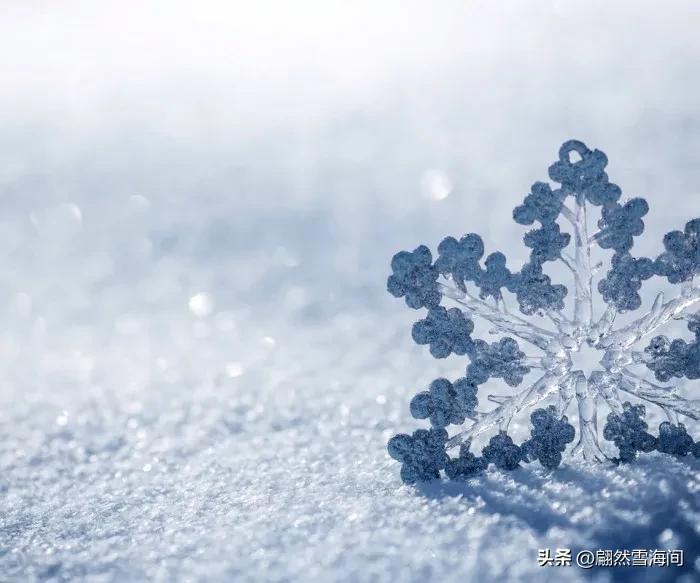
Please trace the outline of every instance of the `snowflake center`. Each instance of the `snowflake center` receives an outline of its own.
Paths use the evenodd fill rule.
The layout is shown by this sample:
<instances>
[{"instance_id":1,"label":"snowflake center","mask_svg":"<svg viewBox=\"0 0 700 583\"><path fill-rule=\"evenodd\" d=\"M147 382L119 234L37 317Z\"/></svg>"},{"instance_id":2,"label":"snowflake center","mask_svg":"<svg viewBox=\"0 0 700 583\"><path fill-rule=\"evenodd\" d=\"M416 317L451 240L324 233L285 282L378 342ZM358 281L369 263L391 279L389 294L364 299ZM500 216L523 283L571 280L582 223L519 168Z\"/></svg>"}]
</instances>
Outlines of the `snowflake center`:
<instances>
[{"instance_id":1,"label":"snowflake center","mask_svg":"<svg viewBox=\"0 0 700 583\"><path fill-rule=\"evenodd\" d=\"M569 357L571 361L571 371L579 370L583 372L587 379L592 371L601 369L600 361L605 354L595 347L590 345L586 342L583 342L578 349L569 351Z\"/></svg>"}]
</instances>

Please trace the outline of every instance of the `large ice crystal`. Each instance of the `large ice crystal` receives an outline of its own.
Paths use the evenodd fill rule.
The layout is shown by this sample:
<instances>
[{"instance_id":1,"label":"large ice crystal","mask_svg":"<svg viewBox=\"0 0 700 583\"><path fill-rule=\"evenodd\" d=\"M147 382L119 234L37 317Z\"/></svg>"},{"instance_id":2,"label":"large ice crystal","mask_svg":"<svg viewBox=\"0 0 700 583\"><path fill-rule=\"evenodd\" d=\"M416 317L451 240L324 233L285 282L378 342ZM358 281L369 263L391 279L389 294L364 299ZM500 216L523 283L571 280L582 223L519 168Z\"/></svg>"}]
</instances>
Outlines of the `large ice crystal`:
<instances>
[{"instance_id":1,"label":"large ice crystal","mask_svg":"<svg viewBox=\"0 0 700 583\"><path fill-rule=\"evenodd\" d=\"M387 290L413 309L428 308L427 316L413 326L413 337L417 344L428 345L435 359L464 354L471 359L464 376L453 383L441 377L411 401L411 412L416 419L430 419L432 430L394 436L389 443L389 454L403 463L402 478L408 482L437 478L442 468L450 478L461 479L476 474L491 463L502 469L515 469L521 461L539 460L547 469L558 467L567 444L574 441L575 431L565 414L575 397L578 407L578 441L571 451L592 462L608 459L599 446L597 420L599 407L604 404L609 410L603 435L620 449L616 462L631 462L639 452L655 450L680 456L700 451L678 418L700 419L700 401L683 398L671 381L676 378L700 378L700 320L691 310L700 306L700 218L689 221L683 231L672 231L663 238L664 249L656 259L633 256L634 238L642 234L649 206L643 198L620 201L622 189L608 180L606 155L572 139L561 146L558 159L548 170L557 187L537 181L521 205L514 208L513 219L521 225L539 224L524 235L524 243L530 250L529 261L517 271L508 267L505 255L498 251L485 255L484 241L472 232L460 238L447 237L440 243L435 261L426 245L394 255ZM641 284L657 275L678 286L677 296L667 301L659 292L649 312L615 329L617 315L641 308ZM554 396L556 404L532 412L533 435L519 447L507 432L512 417ZM477 388L491 379L501 379L511 387L519 387L532 371L539 371L539 378L511 395L489 395L487 399L477 399ZM672 340L657 334L643 349L637 345L670 321L686 319L695 340ZM669 419L660 426L658 439L646 432L645 406L631 404L626 396L660 407ZM573 293L562 283L553 283L545 264L560 260L572 277ZM502 338L490 344L473 336L475 319L485 320ZM496 430L479 458L469 450L473 437ZM576 356L583 351L597 351L598 368L583 371ZM610 269L597 278L601 264L593 265L593 251L611 251ZM524 317L508 309L506 293L514 294ZM527 356L514 337L538 350L539 354ZM478 403L488 400L498 405L487 412L476 409ZM639 369L646 366L661 384L646 380ZM467 420L468 426L446 437L447 425L463 426ZM607 307L599 309L593 296L596 289ZM448 459L445 452L460 447L459 458ZM595 206L601 213L596 225L590 215Z\"/></svg>"}]
</instances>

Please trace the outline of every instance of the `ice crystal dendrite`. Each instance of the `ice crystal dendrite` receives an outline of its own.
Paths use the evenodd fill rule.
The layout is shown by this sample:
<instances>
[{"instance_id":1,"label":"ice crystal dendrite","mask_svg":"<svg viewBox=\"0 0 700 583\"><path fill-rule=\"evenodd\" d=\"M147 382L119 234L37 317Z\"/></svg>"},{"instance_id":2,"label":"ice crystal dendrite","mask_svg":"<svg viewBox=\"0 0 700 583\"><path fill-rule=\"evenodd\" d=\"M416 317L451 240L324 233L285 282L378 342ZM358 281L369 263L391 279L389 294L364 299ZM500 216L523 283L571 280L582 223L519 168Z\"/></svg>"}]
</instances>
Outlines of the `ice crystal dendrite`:
<instances>
[{"instance_id":1,"label":"ice crystal dendrite","mask_svg":"<svg viewBox=\"0 0 700 583\"><path fill-rule=\"evenodd\" d=\"M689 221L682 230L668 232L656 259L633 255L634 238L642 234L649 205L642 198L621 201L621 189L608 180L606 154L573 140L562 144L557 161L549 167L549 176L557 187L538 181L512 215L517 224L533 226L523 237L531 257L518 271L508 267L505 255L497 250L487 255L482 238L474 233L443 239L435 257L425 245L395 254L387 284L388 291L414 309L427 309L425 316L413 325L412 336L417 344L427 346L433 357L466 356L469 360L464 376L453 380L438 378L413 398L409 407L414 418L429 420L431 428L394 436L388 443L389 455L402 463L401 476L407 484L438 478L443 470L450 479L466 480L492 464L507 471L537 460L548 470L559 466L568 446L576 441L570 452L590 461L607 461L599 443L598 416L601 405L608 413L602 436L619 450L613 462L631 462L641 452L657 451L674 455L700 455L700 447L687 432L681 418L700 419L700 401L683 398L676 383L680 379L700 379L700 313L694 313L700 306L700 218ZM654 276L664 278L678 290L670 300L659 293L648 312L616 328L617 315L641 309L640 286ZM515 415L530 409L531 437L518 446L507 432ZM666 323L684 319L693 338L671 340L658 333ZM655 436L648 432L645 404L660 407L667 416ZM496 378L514 389L509 394L480 397L478 388ZM599 366L587 371L574 363L581 348L598 352ZM570 286L553 281L546 272L549 262L562 262ZM488 332L502 336L493 343L475 337L475 321L486 321ZM488 432L493 434L480 455L471 449L472 439ZM575 399L578 410L578 432L568 420L566 411ZM609 260L610 270L601 272L596 253ZM478 408L484 400L496 404L489 411ZM515 311L510 295L515 297L520 315ZM599 210L597 223L592 215Z\"/></svg>"}]
</instances>

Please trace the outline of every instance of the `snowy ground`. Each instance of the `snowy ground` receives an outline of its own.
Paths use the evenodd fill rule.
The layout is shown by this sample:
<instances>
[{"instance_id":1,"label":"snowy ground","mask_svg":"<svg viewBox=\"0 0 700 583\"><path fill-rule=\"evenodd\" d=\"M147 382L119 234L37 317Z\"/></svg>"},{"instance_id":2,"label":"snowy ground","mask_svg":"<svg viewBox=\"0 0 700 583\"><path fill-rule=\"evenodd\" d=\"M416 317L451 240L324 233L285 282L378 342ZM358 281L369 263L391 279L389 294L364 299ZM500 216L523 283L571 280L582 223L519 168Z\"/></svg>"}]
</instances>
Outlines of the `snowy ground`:
<instances>
[{"instance_id":1,"label":"snowy ground","mask_svg":"<svg viewBox=\"0 0 700 583\"><path fill-rule=\"evenodd\" d=\"M293 53L295 34L284 37L285 15L271 23L277 44L244 57L268 68L241 73L217 43L230 40L225 19L195 20L194 27L208 43L189 61L167 60L189 15L169 26L153 14L100 13L76 7L42 17L39 8L11 11L0 29L3 66L0 132L0 580L435 581L697 580L700 575L700 464L651 454L632 466L611 469L570 462L551 475L530 466L505 475L494 471L463 486L436 483L417 489L403 487L385 445L392 434L421 426L408 415L410 396L439 375L458 376L465 363L457 357L437 362L409 340L413 313L384 291L389 261L395 251L476 230L516 266L525 260L521 228L509 218L533 181L543 180L561 142L574 136L609 153L611 178L630 196L645 196L651 207L639 253L657 253L663 232L680 227L700 210L698 42L694 36L700 17L693 2L672 2L660 14L644 3L568 7L561 3L476 3L471 9L454 2L438 14L425 4L407 3L403 27L382 26L396 6L376 14L363 3L351 19L337 18L338 33L312 35L313 42L335 41L328 65L313 45ZM538 548L686 550L685 570L538 568ZM22 53L10 50L24 26L36 31L36 46ZM163 27L162 54L141 50L157 27ZM368 41L355 33L364 19L372 22ZM311 3L300 21L322 9ZM98 15L103 28L84 25Z\"/></svg>"}]
</instances>

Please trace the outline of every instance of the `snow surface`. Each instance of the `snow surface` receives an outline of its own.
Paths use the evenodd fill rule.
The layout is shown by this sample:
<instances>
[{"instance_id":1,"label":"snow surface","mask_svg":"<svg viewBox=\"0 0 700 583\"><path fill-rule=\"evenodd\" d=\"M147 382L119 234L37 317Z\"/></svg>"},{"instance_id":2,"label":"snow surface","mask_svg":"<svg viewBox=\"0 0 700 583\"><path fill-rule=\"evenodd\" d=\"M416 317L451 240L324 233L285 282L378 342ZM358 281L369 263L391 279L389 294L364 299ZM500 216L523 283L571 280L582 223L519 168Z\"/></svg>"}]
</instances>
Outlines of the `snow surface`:
<instances>
[{"instance_id":1,"label":"snow surface","mask_svg":"<svg viewBox=\"0 0 700 583\"><path fill-rule=\"evenodd\" d=\"M533 4L477 2L470 11L435 13L424 6L406 14L408 37L437 52L392 53L375 67L370 54L356 73L320 67L297 85L285 86L298 63L241 79L209 44L217 70L195 61L172 71L137 43L162 22L154 14L125 41L106 15L105 42L84 54L72 37L96 33L89 27L53 28L34 13L15 15L1 23L3 78L0 156L0 580L185 581L440 581L697 580L700 572L700 463L651 453L628 467L608 468L569 461L551 475L535 464L507 474L493 471L464 485L436 483L413 489L400 484L399 465L385 453L389 436L421 426L407 412L411 397L437 376L458 377L465 363L460 357L437 362L409 339L414 313L384 291L389 261L395 251L474 230L518 266L528 255L511 213L535 180L543 180L561 142L572 137L607 151L611 178L627 196L644 196L652 207L634 250L657 254L663 232L680 227L700 209L697 9L691 2L671 2L659 13L643 3ZM538 548L686 550L685 570L539 568ZM51 53L11 51L16 25L42 21L41 38ZM378 26L368 45L379 53L395 39L389 27ZM339 41L347 60L366 42L345 30ZM31 72L52 71L52 92ZM661 284L645 286L645 307ZM134 41L133 60L118 51Z\"/></svg>"}]
</instances>

